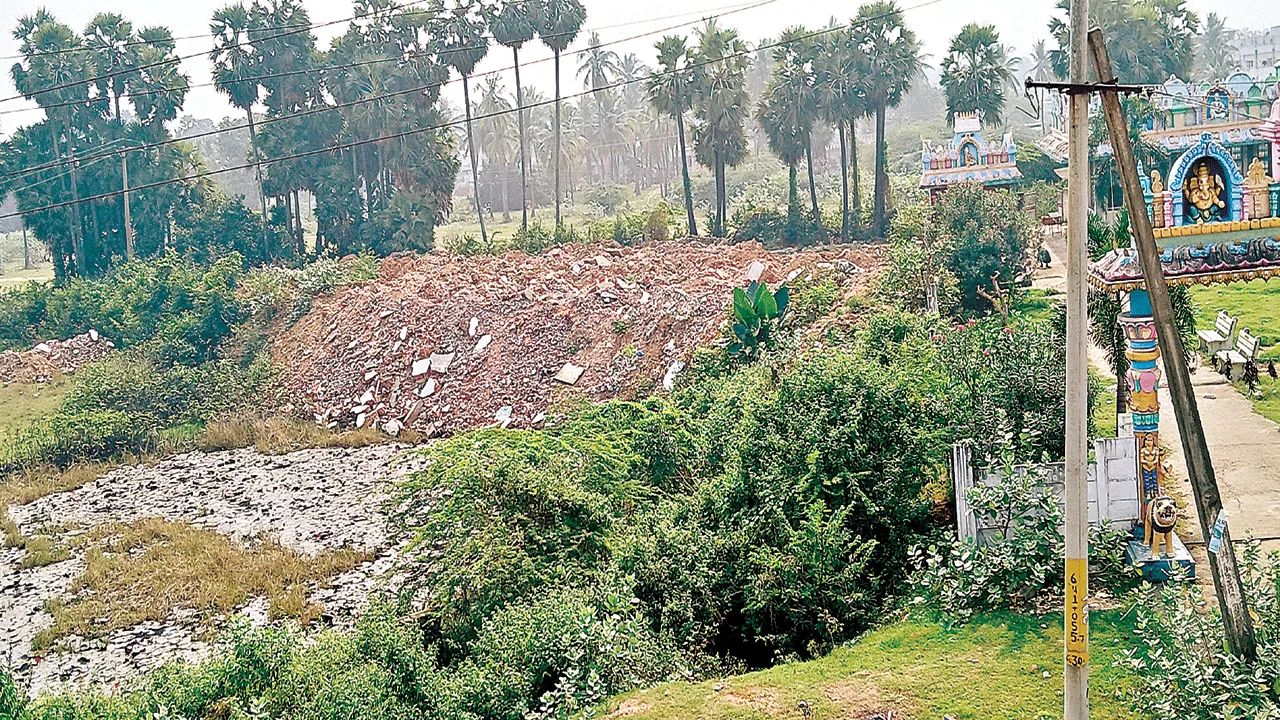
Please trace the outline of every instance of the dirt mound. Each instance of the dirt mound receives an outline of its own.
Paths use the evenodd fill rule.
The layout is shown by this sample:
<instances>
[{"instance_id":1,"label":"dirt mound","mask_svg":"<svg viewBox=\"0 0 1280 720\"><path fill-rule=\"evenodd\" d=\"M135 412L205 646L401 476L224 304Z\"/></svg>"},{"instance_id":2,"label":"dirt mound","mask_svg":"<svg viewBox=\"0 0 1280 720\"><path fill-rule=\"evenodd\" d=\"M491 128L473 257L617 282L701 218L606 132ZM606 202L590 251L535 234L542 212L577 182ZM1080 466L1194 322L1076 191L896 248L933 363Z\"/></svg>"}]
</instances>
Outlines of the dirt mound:
<instances>
[{"instance_id":1,"label":"dirt mound","mask_svg":"<svg viewBox=\"0 0 1280 720\"><path fill-rule=\"evenodd\" d=\"M657 388L681 368L695 346L714 340L726 317L732 290L755 276L772 286L815 270L831 272L846 286L864 287L882 258L880 247L772 252L753 242L730 246L669 242L633 248L588 244L567 245L534 257L514 252L498 257L395 257L384 263L380 280L343 289L333 297L315 303L311 312L273 342L288 391L312 410L318 423L333 426L376 426L394 434L404 427L435 434L490 424L518 427L537 426L550 404L569 391L597 401Z\"/></svg>"},{"instance_id":2,"label":"dirt mound","mask_svg":"<svg viewBox=\"0 0 1280 720\"><path fill-rule=\"evenodd\" d=\"M40 343L30 350L20 352L6 351L0 354L0 382L35 383L48 382L57 373L72 374L83 365L100 358L114 348L114 344L104 338L94 329L64 341L52 340Z\"/></svg>"}]
</instances>

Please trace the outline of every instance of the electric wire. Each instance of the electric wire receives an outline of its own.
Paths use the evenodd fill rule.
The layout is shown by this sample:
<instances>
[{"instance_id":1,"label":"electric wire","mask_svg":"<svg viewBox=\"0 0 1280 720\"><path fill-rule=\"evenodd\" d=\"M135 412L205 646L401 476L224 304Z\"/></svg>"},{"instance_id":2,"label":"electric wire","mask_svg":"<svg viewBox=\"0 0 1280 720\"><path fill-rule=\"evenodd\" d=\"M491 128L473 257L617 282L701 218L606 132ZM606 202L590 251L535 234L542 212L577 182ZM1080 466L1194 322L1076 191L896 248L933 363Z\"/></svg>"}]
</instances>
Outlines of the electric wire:
<instances>
[{"instance_id":1,"label":"electric wire","mask_svg":"<svg viewBox=\"0 0 1280 720\"><path fill-rule=\"evenodd\" d=\"M334 153L360 146L384 142L463 125L466 120L457 120L366 139L342 143L283 156L263 159L259 162L200 172L177 178L153 182L128 188L131 193L177 183L188 182L225 173L253 169L258 166L290 161L328 153ZM640 82L647 82L652 78L687 72L697 67L720 63L731 58L748 56L759 51L801 42L830 33L850 28L860 22L875 20L937 4L944 0L927 0L914 6L899 8L892 12L866 18L857 18L849 23L829 27L782 41L772 42L698 62L677 70L661 72L638 78L616 81L604 86L562 96L559 101L575 99ZM74 200L64 201L26 210L0 215L1 220L122 195L126 190L120 189ZM487 119L554 104L558 100L549 99L472 117L472 121Z\"/></svg>"}]
</instances>

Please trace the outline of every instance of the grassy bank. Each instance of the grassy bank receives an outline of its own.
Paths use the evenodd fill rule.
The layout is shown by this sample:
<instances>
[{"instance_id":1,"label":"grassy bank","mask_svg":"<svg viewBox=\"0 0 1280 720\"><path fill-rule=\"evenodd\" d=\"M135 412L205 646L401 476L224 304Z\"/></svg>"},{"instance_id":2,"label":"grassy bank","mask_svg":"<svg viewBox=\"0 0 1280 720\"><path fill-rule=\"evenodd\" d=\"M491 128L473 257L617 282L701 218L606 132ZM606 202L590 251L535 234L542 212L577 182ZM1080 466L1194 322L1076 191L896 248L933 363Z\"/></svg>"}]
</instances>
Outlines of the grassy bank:
<instances>
[{"instance_id":1,"label":"grassy bank","mask_svg":"<svg viewBox=\"0 0 1280 720\"><path fill-rule=\"evenodd\" d=\"M995 613L953 630L926 618L909 619L872 632L816 661L788 664L740 676L693 683L669 683L614 698L603 707L607 717L642 719L677 718L725 719L802 717L800 702L811 707L812 718L867 718L893 709L893 716L924 720L1014 720L1062 717L1062 617L1057 614L1042 616ZM1123 698L1133 677L1112 665L1123 647L1130 645L1131 622L1118 611L1097 612L1092 616L1091 717L1101 720L1134 718Z\"/></svg>"}]
</instances>

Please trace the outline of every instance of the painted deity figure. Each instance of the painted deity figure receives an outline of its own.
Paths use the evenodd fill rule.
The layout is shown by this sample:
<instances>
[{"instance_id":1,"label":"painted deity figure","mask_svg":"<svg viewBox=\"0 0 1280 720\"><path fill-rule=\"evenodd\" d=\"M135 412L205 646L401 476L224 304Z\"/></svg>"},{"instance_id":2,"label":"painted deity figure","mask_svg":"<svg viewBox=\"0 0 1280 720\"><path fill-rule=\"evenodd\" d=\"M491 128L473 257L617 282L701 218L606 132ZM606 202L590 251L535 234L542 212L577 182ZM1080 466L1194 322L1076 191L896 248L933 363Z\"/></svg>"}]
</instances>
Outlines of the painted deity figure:
<instances>
[{"instance_id":1,"label":"painted deity figure","mask_svg":"<svg viewBox=\"0 0 1280 720\"><path fill-rule=\"evenodd\" d=\"M1254 158L1251 164L1244 185L1251 199L1252 217L1257 218L1270 217L1272 212L1270 205L1269 188L1271 180L1262 161L1258 158Z\"/></svg>"},{"instance_id":2,"label":"painted deity figure","mask_svg":"<svg viewBox=\"0 0 1280 720\"><path fill-rule=\"evenodd\" d=\"M1152 170L1150 177L1150 187L1152 198L1152 219L1155 227L1165 227L1164 216L1164 188L1160 174L1158 170Z\"/></svg>"},{"instance_id":3,"label":"painted deity figure","mask_svg":"<svg viewBox=\"0 0 1280 720\"><path fill-rule=\"evenodd\" d=\"M1220 221L1226 205L1224 200L1225 186L1221 176L1212 174L1207 161L1201 161L1196 167L1193 174L1186 182L1184 192L1188 203L1190 218L1196 224Z\"/></svg>"}]
</instances>

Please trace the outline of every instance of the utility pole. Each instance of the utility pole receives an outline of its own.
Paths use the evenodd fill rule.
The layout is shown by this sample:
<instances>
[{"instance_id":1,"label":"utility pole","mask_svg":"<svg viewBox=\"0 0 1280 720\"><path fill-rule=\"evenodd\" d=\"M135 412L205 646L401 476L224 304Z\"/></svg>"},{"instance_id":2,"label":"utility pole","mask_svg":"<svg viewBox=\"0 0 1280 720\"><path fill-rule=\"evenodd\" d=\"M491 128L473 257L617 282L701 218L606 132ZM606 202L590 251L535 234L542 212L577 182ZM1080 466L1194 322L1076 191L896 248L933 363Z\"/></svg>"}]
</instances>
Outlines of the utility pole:
<instances>
[{"instance_id":1,"label":"utility pole","mask_svg":"<svg viewBox=\"0 0 1280 720\"><path fill-rule=\"evenodd\" d=\"M30 251L29 243L25 221L24 219L22 223L24 258L24 270L28 270L31 268Z\"/></svg>"},{"instance_id":2,"label":"utility pole","mask_svg":"<svg viewBox=\"0 0 1280 720\"><path fill-rule=\"evenodd\" d=\"M1116 81L1102 32L1096 28L1089 32L1089 43L1113 151L1121 176L1121 182L1137 248L1146 291L1149 297L1160 353L1164 360L1166 374L1204 538L1210 538L1222 505L1179 333L1174 321L1172 307L1144 198L1128 128L1115 85ZM1224 529L1221 551L1208 555L1228 646L1233 654L1250 661L1256 658L1256 642L1228 529Z\"/></svg>"},{"instance_id":3,"label":"utility pole","mask_svg":"<svg viewBox=\"0 0 1280 720\"><path fill-rule=\"evenodd\" d=\"M76 170L79 162L73 158L70 161L69 176L73 203L67 207L74 220L74 225L71 229L74 234L73 239L73 248L77 275L82 278L87 277L88 273L86 250L84 242L84 228L83 219L80 209L80 201ZM68 154L71 155L70 148L70 143L68 140Z\"/></svg>"},{"instance_id":4,"label":"utility pole","mask_svg":"<svg viewBox=\"0 0 1280 720\"><path fill-rule=\"evenodd\" d=\"M126 244L126 256L127 260L133 260L135 255L135 249L134 234L131 222L130 199L127 158L127 153L121 152L123 191L123 206Z\"/></svg>"},{"instance_id":5,"label":"utility pole","mask_svg":"<svg viewBox=\"0 0 1280 720\"><path fill-rule=\"evenodd\" d=\"M1089 681L1087 485L1088 440L1087 365L1088 330L1086 272L1088 253L1088 197L1089 193L1088 94L1071 94L1069 110L1067 296L1066 421L1064 511L1065 585L1064 631L1064 720L1089 720ZM1070 0L1070 82L1087 83L1087 30L1089 19L1088 0Z\"/></svg>"}]
</instances>

